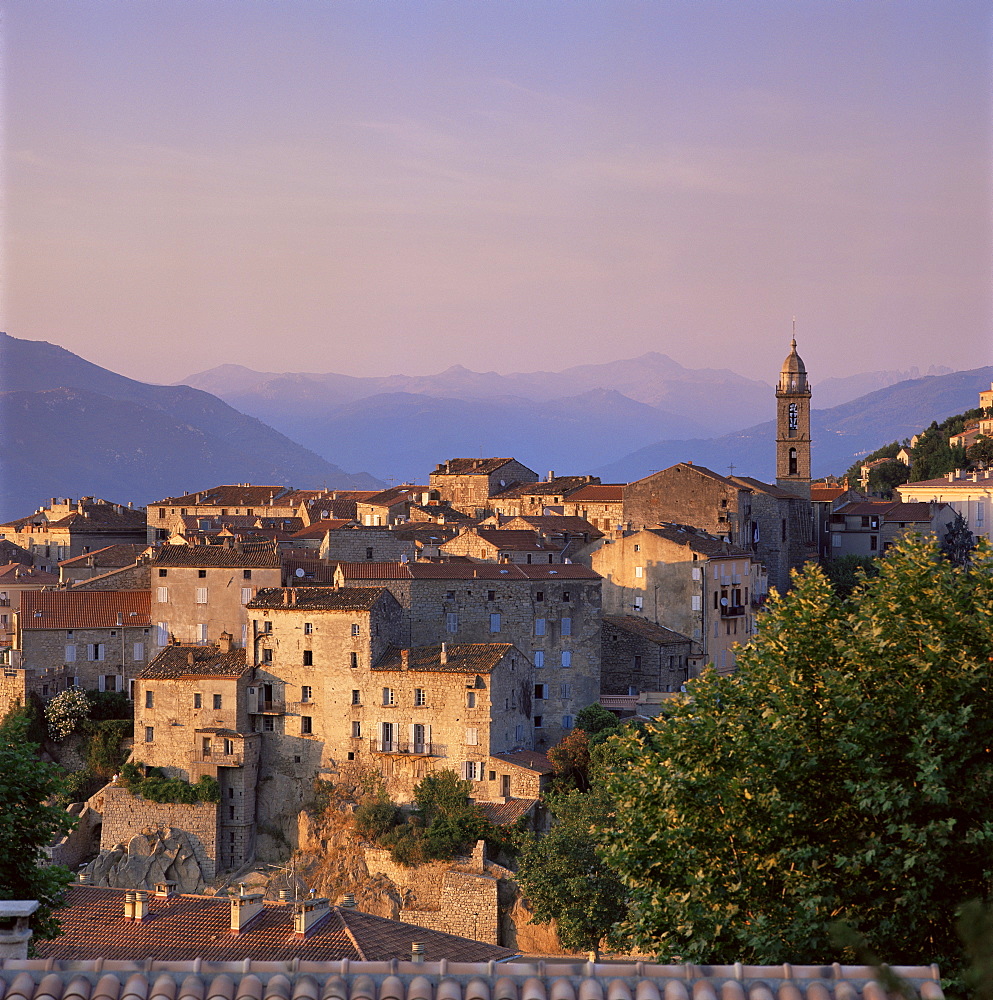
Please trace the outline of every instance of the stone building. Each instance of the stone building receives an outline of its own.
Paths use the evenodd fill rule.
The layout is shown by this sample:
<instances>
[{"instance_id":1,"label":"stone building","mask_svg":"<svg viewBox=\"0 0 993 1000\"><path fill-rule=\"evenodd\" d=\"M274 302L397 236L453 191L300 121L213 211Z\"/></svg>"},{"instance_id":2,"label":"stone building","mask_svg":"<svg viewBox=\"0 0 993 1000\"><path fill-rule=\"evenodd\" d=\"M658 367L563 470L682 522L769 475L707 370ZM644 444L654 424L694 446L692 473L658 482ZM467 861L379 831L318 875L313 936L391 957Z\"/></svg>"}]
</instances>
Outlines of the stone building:
<instances>
[{"instance_id":1,"label":"stone building","mask_svg":"<svg viewBox=\"0 0 993 1000\"><path fill-rule=\"evenodd\" d=\"M492 513L491 498L515 484L538 482L538 474L511 458L455 458L439 464L429 477L430 486L437 491L440 499L455 508L474 517L481 517Z\"/></svg>"},{"instance_id":2,"label":"stone building","mask_svg":"<svg viewBox=\"0 0 993 1000\"><path fill-rule=\"evenodd\" d=\"M439 492L427 486L404 485L388 488L356 502L356 518L363 526L388 526L408 520L412 504L426 505L439 500Z\"/></svg>"},{"instance_id":3,"label":"stone building","mask_svg":"<svg viewBox=\"0 0 993 1000\"><path fill-rule=\"evenodd\" d=\"M416 543L386 527L353 527L341 525L324 533L319 550L320 558L329 563L366 561L391 562L416 558Z\"/></svg>"},{"instance_id":4,"label":"stone building","mask_svg":"<svg viewBox=\"0 0 993 1000\"><path fill-rule=\"evenodd\" d=\"M58 562L113 545L143 543L146 535L145 510L84 496L78 502L68 498L54 498L31 515L0 525L0 539L7 539L31 553L34 565L48 572L57 573Z\"/></svg>"},{"instance_id":5,"label":"stone building","mask_svg":"<svg viewBox=\"0 0 993 1000\"><path fill-rule=\"evenodd\" d=\"M20 610L21 594L27 591L35 591L57 586L59 581L57 576L34 567L16 561L0 566L0 633L13 632L15 614Z\"/></svg>"},{"instance_id":6,"label":"stone building","mask_svg":"<svg viewBox=\"0 0 993 1000\"><path fill-rule=\"evenodd\" d=\"M158 549L150 566L151 606L156 628L156 644L162 648L173 638L183 643L215 643L222 632L233 635L236 645L245 645L248 635L245 606L261 588L278 587L282 581L281 562L274 543L240 543L229 540L228 544L164 546Z\"/></svg>"},{"instance_id":7,"label":"stone building","mask_svg":"<svg viewBox=\"0 0 993 1000\"><path fill-rule=\"evenodd\" d=\"M624 484L589 484L572 493L564 499L561 505L563 515L583 518L602 531L613 531L624 521Z\"/></svg>"},{"instance_id":8,"label":"stone building","mask_svg":"<svg viewBox=\"0 0 993 1000\"><path fill-rule=\"evenodd\" d=\"M68 687L131 693L133 680L148 662L153 652L148 594L141 591L110 591L45 590L25 592L21 596L21 609L16 617L14 641L8 665L12 673L20 671L23 676L4 679L48 699Z\"/></svg>"},{"instance_id":9,"label":"stone building","mask_svg":"<svg viewBox=\"0 0 993 1000\"><path fill-rule=\"evenodd\" d=\"M120 569L132 566L145 554L151 551L143 542L108 546L70 559L60 561L58 568L58 579L60 583L71 586L83 581Z\"/></svg>"},{"instance_id":10,"label":"stone building","mask_svg":"<svg viewBox=\"0 0 993 1000\"><path fill-rule=\"evenodd\" d=\"M562 546L544 538L532 528L516 529L477 527L462 531L452 539L440 545L440 552L446 556L463 556L475 561L533 564L553 564L562 562Z\"/></svg>"},{"instance_id":11,"label":"stone building","mask_svg":"<svg viewBox=\"0 0 993 1000\"><path fill-rule=\"evenodd\" d=\"M636 697L645 692L677 692L688 678L694 642L688 637L637 615L626 614L621 615L605 615L603 619L601 669L601 693L605 695Z\"/></svg>"},{"instance_id":12,"label":"stone building","mask_svg":"<svg viewBox=\"0 0 993 1000\"><path fill-rule=\"evenodd\" d=\"M791 351L784 361L776 391L777 415L776 483L780 488L809 501L811 478L810 387L805 366L797 351L795 337L791 342Z\"/></svg>"},{"instance_id":13,"label":"stone building","mask_svg":"<svg viewBox=\"0 0 993 1000\"><path fill-rule=\"evenodd\" d=\"M550 471L545 481L519 483L503 490L492 498L491 507L494 512L503 517L511 517L541 515L548 513L562 513L562 505L567 499L585 486L599 483L599 479L590 475L576 476L556 476Z\"/></svg>"},{"instance_id":14,"label":"stone building","mask_svg":"<svg viewBox=\"0 0 993 1000\"><path fill-rule=\"evenodd\" d=\"M251 860L255 852L256 803L262 736L253 731L249 710L252 700L254 671L243 648L233 649L230 635L222 635L218 643L204 646L170 644L138 676L135 688L135 760L195 784L204 774L215 778L220 786L220 801L216 807L216 849L212 858L220 870L238 868Z\"/></svg>"},{"instance_id":15,"label":"stone building","mask_svg":"<svg viewBox=\"0 0 993 1000\"><path fill-rule=\"evenodd\" d=\"M755 630L755 611L765 598L768 585L764 567L752 553L692 527L670 524L628 532L619 532L598 542L590 555L593 568L603 576L604 614L611 616L633 615L661 625L693 640L693 650L687 661L691 676L709 662L720 672L732 672L736 661L734 645L746 643Z\"/></svg>"},{"instance_id":16,"label":"stone building","mask_svg":"<svg viewBox=\"0 0 993 1000\"><path fill-rule=\"evenodd\" d=\"M532 722L536 747L553 745L572 727L577 711L597 701L600 689L600 575L585 566L573 564L542 565L450 562L446 563L341 563L336 569L335 584L342 587L380 586L390 589L403 609L399 645L410 648L446 642L461 643L509 642L522 651L534 669L535 696Z\"/></svg>"},{"instance_id":17,"label":"stone building","mask_svg":"<svg viewBox=\"0 0 993 1000\"><path fill-rule=\"evenodd\" d=\"M831 513L829 526L830 538L830 558L837 558L850 555L874 557L885 553L894 542L906 534L913 533L943 537L956 513L948 504L856 500L841 505Z\"/></svg>"}]
</instances>

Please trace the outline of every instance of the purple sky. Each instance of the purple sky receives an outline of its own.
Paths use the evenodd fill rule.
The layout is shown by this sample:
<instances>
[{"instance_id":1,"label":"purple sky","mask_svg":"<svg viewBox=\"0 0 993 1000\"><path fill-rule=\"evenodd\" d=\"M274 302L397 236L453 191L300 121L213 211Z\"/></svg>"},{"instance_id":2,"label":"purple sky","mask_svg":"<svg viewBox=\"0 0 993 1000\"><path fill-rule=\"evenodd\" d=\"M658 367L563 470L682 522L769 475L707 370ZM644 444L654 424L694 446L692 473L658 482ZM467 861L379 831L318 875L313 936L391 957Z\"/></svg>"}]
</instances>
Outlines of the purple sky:
<instances>
[{"instance_id":1,"label":"purple sky","mask_svg":"<svg viewBox=\"0 0 993 1000\"><path fill-rule=\"evenodd\" d=\"M424 374L458 363L481 371L555 369L660 351L691 367L725 367L771 381L787 349L792 315L812 380L874 369L944 364L966 369L991 363L991 122L993 7L987 1L844 0L580 2L433 0L3 0L5 83L3 328L13 336L56 342L104 366L144 380L166 382L231 360L257 369Z\"/></svg>"}]
</instances>

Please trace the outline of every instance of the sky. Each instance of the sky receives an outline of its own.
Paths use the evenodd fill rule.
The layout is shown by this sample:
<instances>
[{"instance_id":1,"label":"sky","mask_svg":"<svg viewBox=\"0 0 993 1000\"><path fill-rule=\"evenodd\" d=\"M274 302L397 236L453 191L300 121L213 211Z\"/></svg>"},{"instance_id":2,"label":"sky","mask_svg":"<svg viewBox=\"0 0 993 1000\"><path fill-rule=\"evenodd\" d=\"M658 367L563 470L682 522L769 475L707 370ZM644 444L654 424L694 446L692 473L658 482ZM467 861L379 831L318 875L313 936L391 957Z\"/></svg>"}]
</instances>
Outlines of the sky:
<instances>
[{"instance_id":1,"label":"sky","mask_svg":"<svg viewBox=\"0 0 993 1000\"><path fill-rule=\"evenodd\" d=\"M793 324L812 381L864 371L945 365L958 370L993 363L991 162L993 7L987 0L719 0L403 0L2 0L3 240L1 328L14 337L51 341L115 371L146 381L169 382L227 362L265 371L332 371L358 375L429 374L456 364L483 371L555 370L660 351L689 367L718 367L772 382L787 350Z\"/></svg>"}]
</instances>

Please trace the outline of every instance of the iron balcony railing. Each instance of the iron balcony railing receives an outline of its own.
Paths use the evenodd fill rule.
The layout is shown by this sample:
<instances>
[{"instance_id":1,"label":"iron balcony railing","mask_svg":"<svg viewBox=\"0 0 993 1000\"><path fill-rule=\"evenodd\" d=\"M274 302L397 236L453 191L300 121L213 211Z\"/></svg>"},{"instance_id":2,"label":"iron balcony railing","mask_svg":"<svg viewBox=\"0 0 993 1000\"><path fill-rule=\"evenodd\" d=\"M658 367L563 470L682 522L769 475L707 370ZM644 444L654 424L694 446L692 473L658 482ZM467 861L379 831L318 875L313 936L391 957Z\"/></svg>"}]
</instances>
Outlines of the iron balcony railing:
<instances>
[{"instance_id":1,"label":"iron balcony railing","mask_svg":"<svg viewBox=\"0 0 993 1000\"><path fill-rule=\"evenodd\" d=\"M447 757L447 745L431 742L387 741L380 739L370 739L370 750L375 753L384 753L417 755L439 757Z\"/></svg>"}]
</instances>

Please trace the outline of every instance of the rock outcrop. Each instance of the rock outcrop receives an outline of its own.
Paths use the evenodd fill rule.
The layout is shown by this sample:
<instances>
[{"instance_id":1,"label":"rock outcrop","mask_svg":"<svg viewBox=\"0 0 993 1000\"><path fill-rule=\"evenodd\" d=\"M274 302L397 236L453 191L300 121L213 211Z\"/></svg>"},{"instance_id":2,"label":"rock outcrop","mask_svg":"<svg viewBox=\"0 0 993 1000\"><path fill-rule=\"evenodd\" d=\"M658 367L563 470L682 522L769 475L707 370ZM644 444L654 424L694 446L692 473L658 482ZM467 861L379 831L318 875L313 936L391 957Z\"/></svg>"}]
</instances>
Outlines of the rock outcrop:
<instances>
[{"instance_id":1,"label":"rock outcrop","mask_svg":"<svg viewBox=\"0 0 993 1000\"><path fill-rule=\"evenodd\" d=\"M153 888L156 882L175 881L177 891L184 893L202 893L206 887L193 845L186 833L179 829L165 828L155 830L149 829L131 838L127 845L119 844L103 852L84 869L93 885L123 888Z\"/></svg>"}]
</instances>

